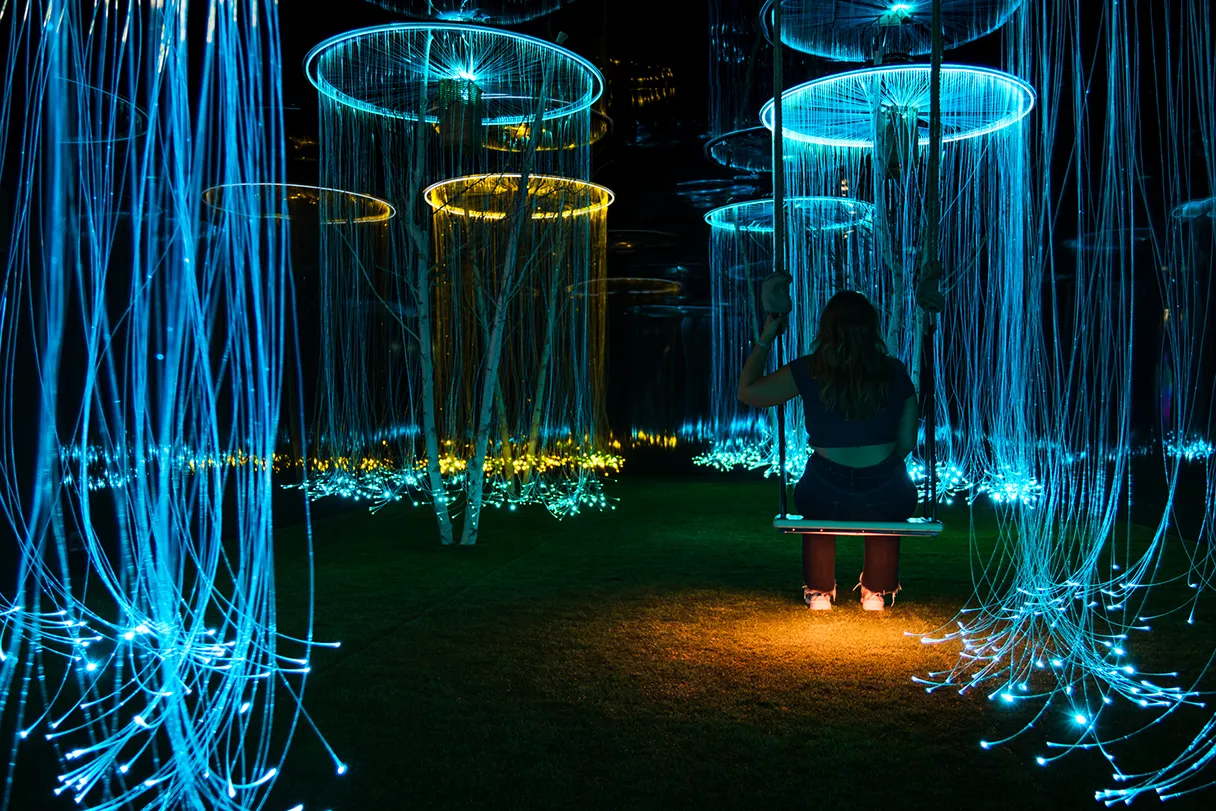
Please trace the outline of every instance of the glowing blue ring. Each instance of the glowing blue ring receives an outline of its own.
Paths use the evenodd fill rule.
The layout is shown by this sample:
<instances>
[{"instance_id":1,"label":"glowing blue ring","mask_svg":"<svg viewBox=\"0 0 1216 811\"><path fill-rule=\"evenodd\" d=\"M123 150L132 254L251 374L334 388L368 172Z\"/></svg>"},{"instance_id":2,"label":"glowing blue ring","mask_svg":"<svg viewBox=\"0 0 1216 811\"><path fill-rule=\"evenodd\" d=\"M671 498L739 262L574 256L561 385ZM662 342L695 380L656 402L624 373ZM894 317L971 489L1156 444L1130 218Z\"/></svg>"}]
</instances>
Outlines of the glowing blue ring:
<instances>
[{"instance_id":1,"label":"glowing blue ring","mask_svg":"<svg viewBox=\"0 0 1216 811\"><path fill-rule=\"evenodd\" d=\"M714 209L704 215L705 220L713 229L745 233L772 233L773 201L771 197L730 204ZM874 208L873 204L849 198L822 196L786 197L785 204L804 216L811 209L836 209L850 215L848 219L837 220L814 230L823 231L844 230L869 224L872 220Z\"/></svg>"},{"instance_id":2,"label":"glowing blue ring","mask_svg":"<svg viewBox=\"0 0 1216 811\"><path fill-rule=\"evenodd\" d=\"M726 167L755 172L772 170L772 133L763 126L756 126L723 133L707 141L703 148L706 158ZM735 143L741 143L746 148L751 147L749 154L756 156L757 160L736 160L736 155L741 153L734 148Z\"/></svg>"},{"instance_id":3,"label":"glowing blue ring","mask_svg":"<svg viewBox=\"0 0 1216 811\"><path fill-rule=\"evenodd\" d=\"M869 88L874 81L900 78L907 74L924 73L912 98L900 98L891 100L901 105L916 106L927 116L929 107L929 65L912 64L859 69L814 80L789 89L782 94L784 139L823 146L851 148L872 148L874 144L873 103ZM1028 115L1036 101L1035 91L1029 84L1013 76L997 70L960 65L942 65L943 77L971 79L979 88L1004 95L1004 102L991 111L967 112L961 107L971 99L942 96L943 144L984 136L1013 125ZM814 109L815 96L831 89L833 97L840 97L835 88L853 85L855 97L866 99L866 103L848 111L834 113L825 106L822 117L838 116L841 123L833 127L857 133L848 137L801 131L796 124L800 110ZM760 119L763 126L772 131L774 100L769 100L761 109ZM918 144L925 146L929 141L927 129L922 129ZM956 126L951 119L956 116L966 119ZM890 90L885 86L881 92L886 93Z\"/></svg>"},{"instance_id":4,"label":"glowing blue ring","mask_svg":"<svg viewBox=\"0 0 1216 811\"><path fill-rule=\"evenodd\" d=\"M334 36L320 43L309 51L304 60L305 74L319 93L342 105L373 114L404 120L418 120L416 114L374 104L354 97L341 91L321 75L321 58L341 45L374 35L401 32L409 33L418 31L472 34L481 37L493 37L543 48L558 56L564 57L586 72L592 88L577 99L571 100L543 113L542 120L548 121L573 115L588 109L601 97L605 83L602 73L587 59L551 42L519 33L460 23L397 23L358 29ZM485 117L482 122L486 126L526 124L534 120L535 114ZM482 99L507 98L507 94L486 92ZM439 117L427 115L422 119L429 123L436 123ZM442 71L436 69L436 82Z\"/></svg>"}]
</instances>

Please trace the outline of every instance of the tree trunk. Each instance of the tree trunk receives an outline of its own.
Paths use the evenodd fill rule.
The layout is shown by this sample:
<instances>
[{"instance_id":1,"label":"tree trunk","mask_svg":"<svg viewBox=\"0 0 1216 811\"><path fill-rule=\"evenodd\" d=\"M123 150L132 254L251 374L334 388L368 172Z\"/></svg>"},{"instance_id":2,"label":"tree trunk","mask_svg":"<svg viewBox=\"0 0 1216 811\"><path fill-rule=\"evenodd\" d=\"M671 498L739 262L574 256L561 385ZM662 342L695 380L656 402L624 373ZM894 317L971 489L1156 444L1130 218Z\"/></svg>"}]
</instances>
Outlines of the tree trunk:
<instances>
[{"instance_id":1,"label":"tree trunk","mask_svg":"<svg viewBox=\"0 0 1216 811\"><path fill-rule=\"evenodd\" d=\"M418 304L420 357L422 378L423 428L425 439L427 474L442 545L454 544L453 522L448 507L447 491L440 466L439 435L435 412L434 350L431 317L431 287L427 230L416 218L416 213L411 218L408 233L415 259L414 280ZM413 151L409 188L412 200L422 193L425 137L422 125L412 127ZM431 42L428 38L424 65L430 65ZM429 78L429 66L423 82Z\"/></svg>"},{"instance_id":2,"label":"tree trunk","mask_svg":"<svg viewBox=\"0 0 1216 811\"><path fill-rule=\"evenodd\" d=\"M462 532L461 545L475 545L484 494L485 464L493 400L496 389L503 340L511 291L515 281L521 237L531 226L531 196L529 192L531 171L542 130L546 91L552 64L547 63L534 118L530 129L516 196L507 225L509 229L499 290L495 300L481 398L479 406L473 459L467 468L468 482L465 519Z\"/></svg>"}]
</instances>

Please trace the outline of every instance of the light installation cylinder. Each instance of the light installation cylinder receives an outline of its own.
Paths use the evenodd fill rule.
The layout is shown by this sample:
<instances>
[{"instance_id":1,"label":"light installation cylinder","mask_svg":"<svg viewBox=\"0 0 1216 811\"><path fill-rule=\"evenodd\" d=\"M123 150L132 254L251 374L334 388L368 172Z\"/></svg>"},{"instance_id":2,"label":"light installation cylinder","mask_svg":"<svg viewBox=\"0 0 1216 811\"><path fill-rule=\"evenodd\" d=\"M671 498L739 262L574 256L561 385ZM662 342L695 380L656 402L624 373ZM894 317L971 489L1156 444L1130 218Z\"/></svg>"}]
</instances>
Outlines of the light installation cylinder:
<instances>
[{"instance_id":1,"label":"light installation cylinder","mask_svg":"<svg viewBox=\"0 0 1216 811\"><path fill-rule=\"evenodd\" d=\"M497 449L488 466L497 485L509 487L515 477L530 481L539 474L548 474L539 487L550 492L545 499L571 497L566 487L592 475L598 459L607 448L604 345L600 339L606 329L605 297L581 293L602 288L606 277L607 212L614 195L603 186L567 178L531 174L525 191L520 175L480 175L444 181L427 189L425 199L433 211L438 280L435 299L434 342L446 348L435 365L438 388L468 394L448 401L441 425L441 440L454 466L471 457L469 426L475 424L477 372L489 335L485 321L493 306L485 297L502 286L496 276L507 271L502 261L515 232L520 240L519 292L509 298L500 364L494 435Z\"/></svg>"},{"instance_id":2,"label":"light installation cylinder","mask_svg":"<svg viewBox=\"0 0 1216 811\"><path fill-rule=\"evenodd\" d=\"M438 308L453 264L494 262L494 254L474 251L475 241L431 237L437 222L428 203L439 192L423 193L435 183L480 175L509 176L525 169L531 174L580 180L590 176L590 145L594 139L591 108L602 92L603 78L587 60L554 44L515 33L470 25L402 23L347 32L318 45L306 59L306 69L321 98L321 173L323 185L354 189L393 202L401 215L387 225L389 246L383 266L369 267L362 261L336 259L347 246L323 247L323 255L335 257L322 272L339 285L363 286L353 297L384 304L379 314L364 314L334 339L356 345L371 343L377 329L397 330L395 340L382 342L391 354L369 348L347 350L346 356L363 355L351 374L364 376L366 383L335 393L338 416L324 419L322 425L343 424L352 452L345 463L354 473L316 490L386 500L410 491L414 498L439 496L437 478L422 474L435 459L426 446L426 424L431 418L444 425L444 439L467 446L477 428L471 423L456 428L452 414L471 414L467 407L478 390L474 378L488 367L489 357L469 363L466 378L434 374L447 356L486 346L476 331L477 321L454 319ZM385 385L394 413L367 414L354 393ZM465 462L444 451L445 487L461 489ZM450 335L451 345L434 342L439 322L471 332ZM492 308L498 291L487 291L482 304ZM589 272L582 265L571 272L576 278ZM515 284L505 295L525 295ZM498 279L488 265L483 279Z\"/></svg>"},{"instance_id":3,"label":"light installation cylinder","mask_svg":"<svg viewBox=\"0 0 1216 811\"><path fill-rule=\"evenodd\" d=\"M697 461L721 469L765 467L772 464L775 435L770 413L758 411L737 401L738 377L753 342L758 339L764 316L760 293L761 282L771 273L773 250L773 200L761 199L715 209L704 217L710 225L712 352L710 447ZM858 290L873 295L879 286L871 236L872 205L843 197L786 197L788 269L793 278L794 313L787 339L791 359L809 352L823 305L837 290ZM805 426L801 404L796 401L786 408L787 469L795 478L803 472L807 454Z\"/></svg>"},{"instance_id":4,"label":"light installation cylinder","mask_svg":"<svg viewBox=\"0 0 1216 811\"><path fill-rule=\"evenodd\" d=\"M1034 433L1020 404L1027 401L1039 339L1039 301L1024 294L1038 285L1027 277L1025 191L1027 148L1021 123L1034 105L1035 93L1024 81L994 70L944 64L942 71L941 253L946 306L936 353L937 416L941 485L948 491L969 476L983 489L1030 482L1034 476L1023 438ZM786 175L792 193L843 193L874 201L874 248L881 267L883 311L887 344L918 380L921 355L920 311L915 299L927 161L930 66L899 65L851 71L806 83L784 92L785 139L790 152ZM761 122L771 128L772 102L761 110Z\"/></svg>"}]
</instances>

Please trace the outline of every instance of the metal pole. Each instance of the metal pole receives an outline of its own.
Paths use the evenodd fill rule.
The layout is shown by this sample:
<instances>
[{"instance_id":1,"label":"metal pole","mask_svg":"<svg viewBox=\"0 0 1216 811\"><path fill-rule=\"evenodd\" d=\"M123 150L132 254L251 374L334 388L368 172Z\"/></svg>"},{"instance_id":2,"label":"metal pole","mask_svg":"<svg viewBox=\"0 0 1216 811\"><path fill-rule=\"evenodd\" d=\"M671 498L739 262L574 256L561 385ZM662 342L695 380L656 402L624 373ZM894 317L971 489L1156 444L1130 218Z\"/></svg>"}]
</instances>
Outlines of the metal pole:
<instances>
[{"instance_id":1,"label":"metal pole","mask_svg":"<svg viewBox=\"0 0 1216 811\"><path fill-rule=\"evenodd\" d=\"M940 277L939 229L940 225L940 158L942 147L941 114L941 75L943 43L941 15L942 0L931 0L931 50L929 138L930 149L926 196L925 257L921 267ZM937 317L933 311L926 313L926 348L929 356L922 361L922 391L925 395L926 412L927 516L936 521L937 501L936 417L936 391L934 370Z\"/></svg>"},{"instance_id":2,"label":"metal pole","mask_svg":"<svg viewBox=\"0 0 1216 811\"><path fill-rule=\"evenodd\" d=\"M773 62L774 107L772 153L773 212L773 253L774 275L785 275L784 179L782 97L783 85L781 27L781 0L773 2ZM784 519L788 513L788 504L786 463L785 404L778 404L776 421L780 485L779 500L779 514ZM778 335L774 342L774 352L778 369L783 363L783 336Z\"/></svg>"}]
</instances>

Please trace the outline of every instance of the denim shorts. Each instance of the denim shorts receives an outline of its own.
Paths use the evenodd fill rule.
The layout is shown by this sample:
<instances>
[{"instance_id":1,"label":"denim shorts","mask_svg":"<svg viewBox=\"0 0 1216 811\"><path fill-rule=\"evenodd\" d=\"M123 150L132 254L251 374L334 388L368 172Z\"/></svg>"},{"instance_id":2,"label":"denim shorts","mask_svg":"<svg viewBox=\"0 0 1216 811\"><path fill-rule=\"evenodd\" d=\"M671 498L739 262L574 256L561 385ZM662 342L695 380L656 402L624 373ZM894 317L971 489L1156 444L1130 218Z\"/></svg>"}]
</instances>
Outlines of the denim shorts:
<instances>
[{"instance_id":1,"label":"denim shorts","mask_svg":"<svg viewBox=\"0 0 1216 811\"><path fill-rule=\"evenodd\" d=\"M829 461L818 454L812 454L803 476L794 489L794 501L800 513L808 519L855 521L899 521L911 517L917 508L918 494L902 459L893 457L877 465L863 468L854 468Z\"/></svg>"}]
</instances>

